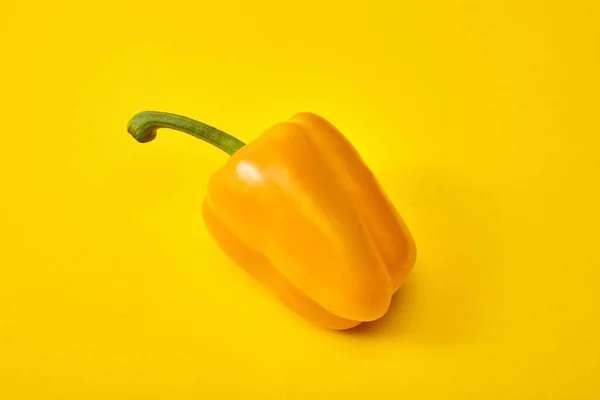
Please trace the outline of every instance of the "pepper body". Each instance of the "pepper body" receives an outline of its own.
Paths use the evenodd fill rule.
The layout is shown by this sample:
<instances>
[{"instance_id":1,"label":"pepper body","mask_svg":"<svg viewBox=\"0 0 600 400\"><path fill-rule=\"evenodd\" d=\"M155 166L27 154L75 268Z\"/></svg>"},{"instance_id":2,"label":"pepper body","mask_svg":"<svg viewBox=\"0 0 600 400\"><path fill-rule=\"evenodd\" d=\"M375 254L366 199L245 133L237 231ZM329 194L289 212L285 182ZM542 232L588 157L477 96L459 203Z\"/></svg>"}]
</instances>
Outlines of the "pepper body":
<instances>
[{"instance_id":1,"label":"pepper body","mask_svg":"<svg viewBox=\"0 0 600 400\"><path fill-rule=\"evenodd\" d=\"M409 231L373 175L353 146L337 129L324 119L311 113L300 113L286 122L275 125L254 141L238 149L223 167L215 173L209 182L207 196L203 204L203 217L208 230L228 257L260 282L292 310L311 321L331 329L348 329L366 321L376 320L386 313L392 297L412 270L416 256L415 244Z\"/></svg>"}]
</instances>

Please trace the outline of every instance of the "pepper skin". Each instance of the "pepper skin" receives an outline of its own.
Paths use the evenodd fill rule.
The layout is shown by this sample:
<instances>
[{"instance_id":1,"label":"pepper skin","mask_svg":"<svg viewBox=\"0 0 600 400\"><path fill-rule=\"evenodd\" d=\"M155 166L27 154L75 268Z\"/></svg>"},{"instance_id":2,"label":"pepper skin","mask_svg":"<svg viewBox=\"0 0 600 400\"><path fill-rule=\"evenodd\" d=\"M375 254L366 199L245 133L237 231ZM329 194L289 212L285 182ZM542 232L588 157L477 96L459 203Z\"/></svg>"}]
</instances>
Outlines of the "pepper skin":
<instances>
[{"instance_id":1,"label":"pepper skin","mask_svg":"<svg viewBox=\"0 0 600 400\"><path fill-rule=\"evenodd\" d=\"M203 216L206 226L218 245L232 261L245 270L297 314L326 328L338 330L353 328L363 322L376 320L387 312L392 297L406 279L415 264L416 248L411 234L373 175L351 143L330 123L315 114L299 113L286 122L277 124L251 143L245 144L227 134L205 124L173 114L142 111L129 122L128 130L139 142L147 142L155 138L157 128L177 129L209 142L233 156L210 180L203 206Z\"/></svg>"}]
</instances>

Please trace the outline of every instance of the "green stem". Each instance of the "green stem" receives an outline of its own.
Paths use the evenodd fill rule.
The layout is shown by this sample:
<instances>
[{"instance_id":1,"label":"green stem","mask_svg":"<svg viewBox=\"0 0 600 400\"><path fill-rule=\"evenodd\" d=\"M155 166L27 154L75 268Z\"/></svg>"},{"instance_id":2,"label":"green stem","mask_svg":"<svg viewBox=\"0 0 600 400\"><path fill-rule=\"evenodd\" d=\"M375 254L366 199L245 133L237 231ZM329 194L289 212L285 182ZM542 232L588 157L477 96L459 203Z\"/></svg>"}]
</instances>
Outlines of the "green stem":
<instances>
[{"instance_id":1,"label":"green stem","mask_svg":"<svg viewBox=\"0 0 600 400\"><path fill-rule=\"evenodd\" d=\"M231 155L245 145L242 141L218 129L198 121L182 116L168 113L149 111L145 111L137 114L129 121L127 130L138 142L143 143L149 142L155 139L157 134L157 130L161 128L167 128L177 130L188 134L211 144Z\"/></svg>"}]
</instances>

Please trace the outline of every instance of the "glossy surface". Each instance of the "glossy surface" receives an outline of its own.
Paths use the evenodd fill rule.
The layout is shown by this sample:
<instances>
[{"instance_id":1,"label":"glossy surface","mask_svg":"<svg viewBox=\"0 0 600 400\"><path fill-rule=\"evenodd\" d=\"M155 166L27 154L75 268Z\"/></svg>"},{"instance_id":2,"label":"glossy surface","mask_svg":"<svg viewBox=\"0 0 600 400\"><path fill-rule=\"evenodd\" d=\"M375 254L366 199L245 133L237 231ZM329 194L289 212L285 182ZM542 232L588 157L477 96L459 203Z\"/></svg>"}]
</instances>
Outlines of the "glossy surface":
<instances>
[{"instance_id":1,"label":"glossy surface","mask_svg":"<svg viewBox=\"0 0 600 400\"><path fill-rule=\"evenodd\" d=\"M174 0L26 1L7 0L0 8L0 322L0 400L19 400L600 400L600 253L598 243L600 235L600 2L593 0L438 0L422 1L306 0L302 2L230 0L208 1ZM296 316L225 256L205 227L201 209L211 176L230 159L225 153L184 134L164 131L155 141L141 146L125 132L127 121L139 110L172 111L211 124L250 143L275 123L305 110L327 117L359 151L406 222L418 246L418 261L382 319L342 332L321 329Z\"/></svg>"},{"instance_id":2,"label":"glossy surface","mask_svg":"<svg viewBox=\"0 0 600 400\"><path fill-rule=\"evenodd\" d=\"M204 216L209 230L229 257L268 287L291 308L304 317L330 328L338 329L357 325L356 321L370 321L380 318L388 309L392 297L414 266L416 251L413 238L372 174L357 152L336 128L319 116L309 113L294 115L290 122L278 124L234 154L223 169L217 172L210 182L204 208Z\"/></svg>"}]
</instances>

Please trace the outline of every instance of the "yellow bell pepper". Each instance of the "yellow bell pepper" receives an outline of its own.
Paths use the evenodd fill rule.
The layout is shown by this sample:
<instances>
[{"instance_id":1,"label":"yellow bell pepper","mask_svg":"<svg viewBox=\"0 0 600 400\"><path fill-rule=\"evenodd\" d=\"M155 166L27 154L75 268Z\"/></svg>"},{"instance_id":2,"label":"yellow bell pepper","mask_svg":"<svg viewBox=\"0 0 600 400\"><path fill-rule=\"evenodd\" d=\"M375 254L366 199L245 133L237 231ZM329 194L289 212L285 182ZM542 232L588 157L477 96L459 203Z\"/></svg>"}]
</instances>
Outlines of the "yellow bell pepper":
<instances>
[{"instance_id":1,"label":"yellow bell pepper","mask_svg":"<svg viewBox=\"0 0 600 400\"><path fill-rule=\"evenodd\" d=\"M139 143L154 140L158 128L169 128L185 132L214 145L233 156L211 179L203 206L203 217L208 230L228 257L264 285L292 310L311 321L331 329L346 329L380 318L387 312L392 296L405 280L412 269L416 258L415 244L409 231L373 175L351 143L333 126L323 118L310 113L298 113L288 121L272 127L256 140L247 144L215 128L182 116L157 112L142 112L133 117L128 126L128 131Z\"/></svg>"}]
</instances>

